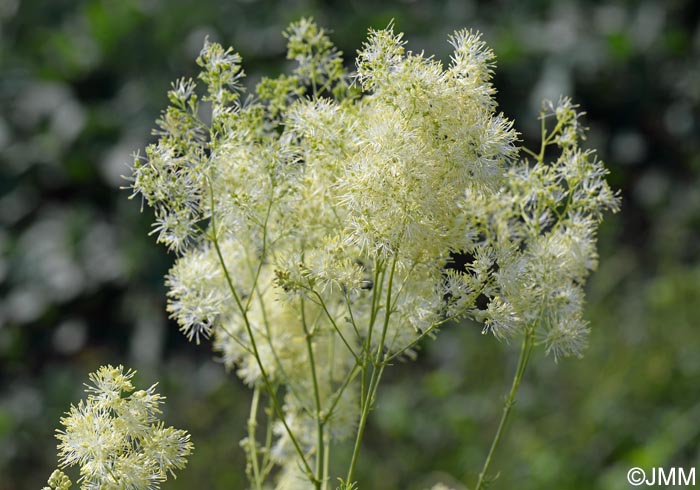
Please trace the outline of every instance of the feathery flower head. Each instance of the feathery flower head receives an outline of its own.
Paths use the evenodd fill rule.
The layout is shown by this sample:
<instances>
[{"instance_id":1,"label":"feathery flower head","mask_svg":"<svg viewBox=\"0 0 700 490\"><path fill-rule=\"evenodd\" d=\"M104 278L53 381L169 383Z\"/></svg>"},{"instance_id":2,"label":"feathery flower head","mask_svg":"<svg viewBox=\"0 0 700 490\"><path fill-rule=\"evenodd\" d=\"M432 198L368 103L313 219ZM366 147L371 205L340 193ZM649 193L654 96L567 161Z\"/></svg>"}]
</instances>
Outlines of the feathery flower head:
<instances>
[{"instance_id":1,"label":"feathery flower head","mask_svg":"<svg viewBox=\"0 0 700 490\"><path fill-rule=\"evenodd\" d=\"M108 365L89 375L91 384L86 385L87 398L71 408L61 420L64 429L57 431L59 458L59 465L63 468L79 465L81 477L78 481L82 489L157 490L162 482L166 481L169 474L175 477L174 470L184 468L193 448L189 435L186 431L167 427L158 419L163 398L155 392L155 385L145 390L135 390L132 381L136 371ZM69 479L63 472L56 470L48 481L51 490L68 490L71 484Z\"/></svg>"}]
</instances>

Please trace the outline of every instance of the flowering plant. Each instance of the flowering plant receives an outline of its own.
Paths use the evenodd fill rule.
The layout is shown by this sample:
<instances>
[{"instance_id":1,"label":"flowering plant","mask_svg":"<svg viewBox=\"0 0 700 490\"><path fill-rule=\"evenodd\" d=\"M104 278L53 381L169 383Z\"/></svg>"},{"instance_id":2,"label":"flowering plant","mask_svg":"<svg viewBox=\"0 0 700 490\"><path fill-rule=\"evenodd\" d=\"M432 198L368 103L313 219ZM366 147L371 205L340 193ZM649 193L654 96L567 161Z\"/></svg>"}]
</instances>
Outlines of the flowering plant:
<instances>
[{"instance_id":1,"label":"flowering plant","mask_svg":"<svg viewBox=\"0 0 700 490\"><path fill-rule=\"evenodd\" d=\"M582 353L589 327L582 318L583 282L596 265L595 233L604 211L618 209L618 200L604 180L606 170L593 154L578 147L585 134L575 107L569 99L543 105L541 147L537 152L518 146L513 123L497 110L491 78L495 58L477 33L461 30L449 37L454 50L449 66L406 49L401 35L389 28L372 31L357 57L356 72L351 75L324 30L305 18L287 28L288 58L296 63L293 73L262 79L253 95L245 96L240 55L207 41L197 61L206 93L200 97L195 80L179 79L169 93L170 105L157 123L159 140L134 160L132 188L155 210L154 234L178 257L167 278L170 313L190 340L210 339L225 364L253 390L247 437L240 443L247 454L250 488L303 489L329 489L331 450L348 437L355 443L339 488L356 488L355 471L368 416L375 404L383 373L396 359L413 357L422 338L434 336L443 325L466 317L476 320L499 339L521 339L521 357L498 431L475 488L485 485L489 465L534 345L540 345L555 358Z\"/></svg>"},{"instance_id":2,"label":"flowering plant","mask_svg":"<svg viewBox=\"0 0 700 490\"><path fill-rule=\"evenodd\" d=\"M175 477L174 470L183 468L193 448L189 434L185 431L164 426L158 419L163 398L155 390L156 384L145 390L135 390L132 381L135 371L129 370L125 372L123 367L104 366L89 376L91 383L86 386L87 399L72 407L61 422L66 428L57 432L60 467L80 466L81 488L87 490L154 490L171 475ZM60 470L55 470L44 490L67 490L73 485L68 476Z\"/></svg>"}]
</instances>

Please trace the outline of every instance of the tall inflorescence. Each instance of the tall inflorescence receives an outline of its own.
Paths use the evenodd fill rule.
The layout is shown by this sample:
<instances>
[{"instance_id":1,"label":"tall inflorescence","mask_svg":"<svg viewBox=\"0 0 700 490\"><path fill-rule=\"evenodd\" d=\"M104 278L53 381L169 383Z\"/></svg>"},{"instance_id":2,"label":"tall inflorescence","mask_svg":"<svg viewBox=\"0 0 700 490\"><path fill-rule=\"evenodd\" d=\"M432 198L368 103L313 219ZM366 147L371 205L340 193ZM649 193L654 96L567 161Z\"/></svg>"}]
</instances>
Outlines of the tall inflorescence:
<instances>
[{"instance_id":1,"label":"tall inflorescence","mask_svg":"<svg viewBox=\"0 0 700 490\"><path fill-rule=\"evenodd\" d=\"M447 322L467 316L484 322L484 329L501 338L532 336L556 357L580 353L588 330L581 314L583 281L595 265L595 233L603 211L617 208L617 200L603 179L606 171L593 155L577 148L584 135L574 106L565 99L543 111L543 143L540 152L520 160L513 123L497 111L491 79L495 56L474 32L458 31L449 39L455 50L449 65L406 50L404 41L392 29L373 30L357 57L355 73L349 74L325 32L308 19L287 28L288 58L296 63L292 73L262 80L252 95L245 95L239 55L207 41L197 61L205 91L201 97L193 80L177 80L169 93L170 105L158 122L158 141L134 160L132 188L155 210L154 234L178 257L167 278L170 313L190 340L210 339L223 360L253 391L248 437L241 443L248 456L248 473L253 489L274 476L278 489L328 487L331 443L354 436L355 446L345 481L351 485L362 435L384 368L398 357L411 357L418 342ZM453 265L456 254L472 258L463 269ZM268 416L267 431L256 428L260 411ZM559 151L550 163L550 145ZM264 410L257 405L263 398L270 405Z\"/></svg>"}]
</instances>

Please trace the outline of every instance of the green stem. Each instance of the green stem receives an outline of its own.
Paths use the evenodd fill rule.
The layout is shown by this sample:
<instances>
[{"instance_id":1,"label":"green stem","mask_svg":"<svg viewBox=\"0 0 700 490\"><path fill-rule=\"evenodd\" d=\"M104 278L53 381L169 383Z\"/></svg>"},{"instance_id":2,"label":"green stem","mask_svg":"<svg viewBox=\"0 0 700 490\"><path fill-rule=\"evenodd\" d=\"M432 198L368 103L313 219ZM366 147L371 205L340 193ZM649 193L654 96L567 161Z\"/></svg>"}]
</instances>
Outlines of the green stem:
<instances>
[{"instance_id":1,"label":"green stem","mask_svg":"<svg viewBox=\"0 0 700 490\"><path fill-rule=\"evenodd\" d=\"M298 391L291 381L278 355L277 350L272 341L272 336L267 314L267 309L263 297L264 291L260 289L258 282L260 268L259 266L253 284L245 310L249 312L250 300L256 296L260 310L263 325L265 329L265 335L262 336L266 341L275 362L276 367L282 375L282 379L290 380L287 384L289 391L299 403L299 405L305 413L312 414L298 393ZM252 274L254 267L247 251L245 251L246 261ZM261 257L265 256L266 231L263 235L263 244ZM262 257L259 264L263 263ZM247 349L249 353L253 352L249 349Z\"/></svg>"},{"instance_id":2,"label":"green stem","mask_svg":"<svg viewBox=\"0 0 700 490\"><path fill-rule=\"evenodd\" d=\"M271 459L272 439L273 435L274 415L275 415L273 402L270 397L269 406L264 410L267 417L267 422L265 442L265 447L263 452L262 467L262 480L264 481L271 469L273 464Z\"/></svg>"},{"instance_id":3,"label":"green stem","mask_svg":"<svg viewBox=\"0 0 700 490\"><path fill-rule=\"evenodd\" d=\"M502 436L504 429L512 408L515 403L515 398L521 381L527 366L534 343L534 335L532 331L527 331L522 343L520 355L510 391L504 404L503 411L497 430L482 469L479 475L475 490L481 490L487 482L487 473L493 456Z\"/></svg>"},{"instance_id":4,"label":"green stem","mask_svg":"<svg viewBox=\"0 0 700 490\"><path fill-rule=\"evenodd\" d=\"M372 292L372 297L370 318L368 332L366 340L366 351L368 356L371 356L371 344L374 327L379 309L379 300L382 292L384 279L384 262L378 259L375 263L375 267L374 282Z\"/></svg>"},{"instance_id":5,"label":"green stem","mask_svg":"<svg viewBox=\"0 0 700 490\"><path fill-rule=\"evenodd\" d=\"M261 490L262 484L258 462L258 455L256 438L257 418L260 390L257 384L254 389L249 418L248 423L248 438L249 450L253 474L253 482L255 490Z\"/></svg>"},{"instance_id":6,"label":"green stem","mask_svg":"<svg viewBox=\"0 0 700 490\"><path fill-rule=\"evenodd\" d=\"M354 480L352 480L359 455L362 440L368 416L373 404L377 389L384 369L384 365L377 367L375 366L373 370L362 410L358 429L354 447L350 465L345 482L349 484Z\"/></svg>"},{"instance_id":7,"label":"green stem","mask_svg":"<svg viewBox=\"0 0 700 490\"><path fill-rule=\"evenodd\" d=\"M378 365L381 361L382 356L390 319L392 311L392 293L393 283L396 267L398 256L398 254L396 254L392 263L388 282L386 304L386 311L379 345L378 346L375 361L375 365Z\"/></svg>"},{"instance_id":8,"label":"green stem","mask_svg":"<svg viewBox=\"0 0 700 490\"><path fill-rule=\"evenodd\" d=\"M315 476L297 439L286 421L283 411L269 377L260 357L252 326L248 317L248 313L244 306L238 293L235 288L230 274L222 253L218 240L216 224L216 214L214 210L214 196L213 187L209 178L210 195L211 201L211 225L212 233L210 238L213 244L227 284L236 305L241 313L246 331L250 341L254 357L259 368L264 385L273 402L274 408L288 435L296 451L300 458L303 468L312 482L316 482Z\"/></svg>"},{"instance_id":9,"label":"green stem","mask_svg":"<svg viewBox=\"0 0 700 490\"><path fill-rule=\"evenodd\" d=\"M363 411L366 404L366 396L368 392L365 388L368 386L367 379L369 365L371 364L371 345L372 335L379 307L379 298L381 294L384 278L383 274L384 268L383 261L376 259L374 265L374 281L372 289L372 297L371 302L370 317L367 336L363 343L363 348L364 352L361 362L361 395L360 406Z\"/></svg>"},{"instance_id":10,"label":"green stem","mask_svg":"<svg viewBox=\"0 0 700 490\"><path fill-rule=\"evenodd\" d=\"M324 459L323 464L322 486L322 490L327 490L328 488L329 477L330 457L330 452L331 448L330 441L328 441Z\"/></svg>"},{"instance_id":11,"label":"green stem","mask_svg":"<svg viewBox=\"0 0 700 490\"><path fill-rule=\"evenodd\" d=\"M312 289L308 289L310 293L311 293L317 298L318 302L317 304L320 306L336 332L350 353L355 358L356 362L359 362L359 357L351 346L348 341L343 334L332 315L329 311L325 302L320 294L316 291Z\"/></svg>"},{"instance_id":12,"label":"green stem","mask_svg":"<svg viewBox=\"0 0 700 490\"><path fill-rule=\"evenodd\" d=\"M359 329L355 320L349 296L346 291L343 296L344 296L346 307L348 313L348 317L358 340L361 341L362 337L360 333ZM364 348L364 344L362 344L363 350ZM358 359L356 356L356 362Z\"/></svg>"},{"instance_id":13,"label":"green stem","mask_svg":"<svg viewBox=\"0 0 700 490\"><path fill-rule=\"evenodd\" d=\"M386 297L386 310L380 340L374 361L371 363L372 367L372 373L367 390L367 394L363 399L361 415L351 461L346 480L346 484L351 484L353 476L359 455L362 440L368 416L372 408L381 377L386 364L382 359L384 344L387 334L392 307L392 290L398 255L396 255L392 264L388 281ZM365 363L363 367L363 376L366 371L369 359L365 358ZM376 316L376 309L373 313L372 325ZM379 309L378 301L372 307ZM368 340L368 350L372 348Z\"/></svg>"},{"instance_id":14,"label":"green stem","mask_svg":"<svg viewBox=\"0 0 700 490\"><path fill-rule=\"evenodd\" d=\"M313 385L315 406L316 406L316 412L315 416L317 424L317 446L315 475L316 477L314 484L316 488L320 490L323 473L324 445L324 427L317 373L315 363L315 358L312 341L313 333L309 330L306 319L304 298L302 296L300 304L302 323L304 331Z\"/></svg>"},{"instance_id":15,"label":"green stem","mask_svg":"<svg viewBox=\"0 0 700 490\"><path fill-rule=\"evenodd\" d=\"M324 424L326 423L333 414L337 405L339 402L344 392L347 387L357 374L357 370L359 369L359 364L356 364L351 370L345 378L342 384L335 394L335 398L328 409L325 412L323 420Z\"/></svg>"}]
</instances>

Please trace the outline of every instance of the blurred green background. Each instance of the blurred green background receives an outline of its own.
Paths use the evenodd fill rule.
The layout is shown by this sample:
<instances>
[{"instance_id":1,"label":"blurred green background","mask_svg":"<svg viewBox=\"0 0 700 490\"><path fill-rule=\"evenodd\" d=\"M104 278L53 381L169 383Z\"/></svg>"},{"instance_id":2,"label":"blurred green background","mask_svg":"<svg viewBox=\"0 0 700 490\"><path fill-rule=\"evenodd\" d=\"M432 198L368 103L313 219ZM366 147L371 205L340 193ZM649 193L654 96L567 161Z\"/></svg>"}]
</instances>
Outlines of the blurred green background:
<instances>
[{"instance_id":1,"label":"blurred green background","mask_svg":"<svg viewBox=\"0 0 700 490\"><path fill-rule=\"evenodd\" d=\"M333 40L351 58L365 38L367 27L384 27L393 18L412 48L448 60L447 34L464 26L480 29L498 57L496 79L500 109L515 120L524 142L539 143L537 115L542 99L571 95L588 114L589 141L611 168L610 183L623 193L622 213L607 218L600 235L600 267L589 282L587 316L592 325L590 347L582 360L564 359L557 364L538 351L522 385L514 414L493 467L502 471L493 489L625 489L628 467L700 467L700 3L696 0L639 1L513 0L371 1L173 0L0 0L0 490L41 488L56 462L54 432L61 414L79 399L87 373L104 363L123 363L138 370L142 385L160 380L160 391L168 397L166 421L190 430L197 448L188 468L164 488L245 489L243 454L239 447L250 394L216 362L207 346L190 346L166 317L164 277L172 258L147 235L151 216L122 187L133 152L146 145L172 79L195 74L195 59L206 35L241 52L249 83L285 69L283 29L291 20L310 15L333 32ZM426 344L418 361L389 370L367 437L359 474L363 489L423 489L437 481L473 484L491 440L517 356L517 346L501 344L472 324L446 327L437 341Z\"/></svg>"}]
</instances>

